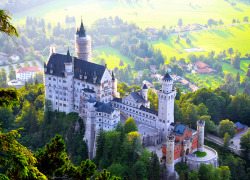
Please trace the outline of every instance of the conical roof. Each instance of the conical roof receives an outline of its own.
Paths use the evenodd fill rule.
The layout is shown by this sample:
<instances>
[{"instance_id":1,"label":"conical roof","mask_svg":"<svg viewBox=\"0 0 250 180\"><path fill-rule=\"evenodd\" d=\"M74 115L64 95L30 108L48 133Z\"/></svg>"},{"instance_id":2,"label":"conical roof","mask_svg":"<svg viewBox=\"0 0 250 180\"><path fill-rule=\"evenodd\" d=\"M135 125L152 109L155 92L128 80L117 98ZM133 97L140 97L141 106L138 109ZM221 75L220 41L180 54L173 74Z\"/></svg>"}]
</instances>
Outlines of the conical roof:
<instances>
[{"instance_id":1,"label":"conical roof","mask_svg":"<svg viewBox=\"0 0 250 180\"><path fill-rule=\"evenodd\" d=\"M68 48L66 61L67 63L71 63L72 61L72 59L70 55L69 49Z\"/></svg>"},{"instance_id":2,"label":"conical roof","mask_svg":"<svg viewBox=\"0 0 250 180\"><path fill-rule=\"evenodd\" d=\"M163 78L162 80L173 80L169 74L167 72L166 74Z\"/></svg>"},{"instance_id":3,"label":"conical roof","mask_svg":"<svg viewBox=\"0 0 250 180\"><path fill-rule=\"evenodd\" d=\"M145 84L144 84L142 89L148 89L147 85Z\"/></svg>"},{"instance_id":4,"label":"conical roof","mask_svg":"<svg viewBox=\"0 0 250 180\"><path fill-rule=\"evenodd\" d=\"M114 74L112 70L112 80L115 80Z\"/></svg>"},{"instance_id":5,"label":"conical roof","mask_svg":"<svg viewBox=\"0 0 250 180\"><path fill-rule=\"evenodd\" d=\"M81 20L81 24L79 32L79 37L86 37L86 33L85 29L83 25L82 18Z\"/></svg>"}]
</instances>

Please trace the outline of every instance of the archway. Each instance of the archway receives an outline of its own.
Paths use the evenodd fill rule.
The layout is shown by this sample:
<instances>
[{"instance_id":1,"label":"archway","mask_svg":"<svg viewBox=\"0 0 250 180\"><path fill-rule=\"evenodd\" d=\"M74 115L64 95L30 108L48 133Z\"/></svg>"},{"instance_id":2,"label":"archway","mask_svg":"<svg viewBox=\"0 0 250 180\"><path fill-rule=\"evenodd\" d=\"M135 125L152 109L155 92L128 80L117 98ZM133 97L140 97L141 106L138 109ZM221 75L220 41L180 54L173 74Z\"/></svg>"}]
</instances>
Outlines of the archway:
<instances>
[{"instance_id":1,"label":"archway","mask_svg":"<svg viewBox=\"0 0 250 180\"><path fill-rule=\"evenodd\" d=\"M186 153L187 156L189 153L189 148L187 148Z\"/></svg>"}]
</instances>

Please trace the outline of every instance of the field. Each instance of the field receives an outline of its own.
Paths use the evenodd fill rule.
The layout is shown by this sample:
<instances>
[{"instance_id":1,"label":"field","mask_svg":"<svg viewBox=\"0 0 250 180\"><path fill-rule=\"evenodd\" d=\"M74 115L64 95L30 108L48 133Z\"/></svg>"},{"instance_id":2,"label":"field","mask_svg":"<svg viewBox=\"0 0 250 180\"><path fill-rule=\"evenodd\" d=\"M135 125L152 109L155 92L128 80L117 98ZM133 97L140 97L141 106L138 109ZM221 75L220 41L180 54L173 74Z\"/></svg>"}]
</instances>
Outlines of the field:
<instances>
[{"instance_id":1,"label":"field","mask_svg":"<svg viewBox=\"0 0 250 180\"><path fill-rule=\"evenodd\" d=\"M204 87L208 88L211 87L214 89L218 87L223 83L221 77L220 79L218 75L210 75L200 74L202 75L196 74L188 74L185 76L193 80L193 82L199 82L199 85L202 85ZM198 86L200 87L202 86L200 86Z\"/></svg>"},{"instance_id":2,"label":"field","mask_svg":"<svg viewBox=\"0 0 250 180\"><path fill-rule=\"evenodd\" d=\"M186 57L190 54L183 49L198 47L196 48L201 48L205 51L201 52L195 52L194 54L198 55L201 54L205 54L209 51L213 50L218 53L221 51L226 50L231 47L235 50L238 49L244 56L246 53L250 53L250 24L246 24L242 25L234 26L227 27L215 28L207 30L190 32L191 33L187 33L187 37L188 37L192 40L192 44L188 45L185 40L181 38L180 43L175 43L177 35L170 35L168 39L164 41L163 40L155 41L148 41L153 44L155 48L162 50L163 54L170 58L170 57L175 56L178 58L182 57Z\"/></svg>"},{"instance_id":3,"label":"field","mask_svg":"<svg viewBox=\"0 0 250 180\"><path fill-rule=\"evenodd\" d=\"M86 25L91 25L96 19L112 16L117 16L129 22L133 22L143 28L150 26L161 28L164 25L169 26L177 24L179 18L182 18L184 24L198 23L203 25L206 24L208 19L211 18L217 20L222 19L225 24L231 24L233 18L238 19L242 21L243 17L248 16L250 17L250 6L241 3L236 0L237 4L234 8L230 3L223 0L212 0L206 1L194 0L190 1L184 0L139 0L138 3L129 3L125 0L111 0L107 1L101 0L73 0L75 1L67 0L54 0L48 3L17 13L13 12L15 23L24 23L27 16L42 17L51 22L64 22L66 15L75 16L79 22L81 15Z\"/></svg>"},{"instance_id":4,"label":"field","mask_svg":"<svg viewBox=\"0 0 250 180\"><path fill-rule=\"evenodd\" d=\"M105 46L106 47L101 47L93 49L93 51L96 50L98 51L98 56L96 57L102 58L104 58L107 65L109 69L113 69L115 67L119 67L120 58L121 59L122 59L124 63L124 64L126 67L128 63L129 64L133 67L134 66L134 62L130 59L125 56L122 55L118 50L111 47ZM92 58L95 63L99 63L99 61L95 58L94 57Z\"/></svg>"}]
</instances>

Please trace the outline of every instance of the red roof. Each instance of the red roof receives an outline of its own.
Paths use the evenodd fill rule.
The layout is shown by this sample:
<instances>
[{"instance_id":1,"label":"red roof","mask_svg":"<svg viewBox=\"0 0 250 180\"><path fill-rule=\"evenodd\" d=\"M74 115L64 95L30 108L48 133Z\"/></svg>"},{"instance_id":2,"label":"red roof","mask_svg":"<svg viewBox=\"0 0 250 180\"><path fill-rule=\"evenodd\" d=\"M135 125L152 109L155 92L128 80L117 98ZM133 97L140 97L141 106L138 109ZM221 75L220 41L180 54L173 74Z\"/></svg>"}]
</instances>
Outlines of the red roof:
<instances>
[{"instance_id":1,"label":"red roof","mask_svg":"<svg viewBox=\"0 0 250 180\"><path fill-rule=\"evenodd\" d=\"M185 85L189 83L190 82L185 79L181 79L183 80L179 80L184 84L185 84Z\"/></svg>"},{"instance_id":2,"label":"red roof","mask_svg":"<svg viewBox=\"0 0 250 180\"><path fill-rule=\"evenodd\" d=\"M32 72L40 72L40 69L37 67L22 67L18 69L17 72L18 73L27 72L25 71Z\"/></svg>"},{"instance_id":3,"label":"red roof","mask_svg":"<svg viewBox=\"0 0 250 180\"><path fill-rule=\"evenodd\" d=\"M202 69L198 69L197 72L198 74L207 73L213 73L215 71L209 68L204 68Z\"/></svg>"},{"instance_id":4,"label":"red roof","mask_svg":"<svg viewBox=\"0 0 250 180\"><path fill-rule=\"evenodd\" d=\"M203 62L197 62L195 63L197 67L201 69L207 67L211 67L209 65Z\"/></svg>"}]
</instances>

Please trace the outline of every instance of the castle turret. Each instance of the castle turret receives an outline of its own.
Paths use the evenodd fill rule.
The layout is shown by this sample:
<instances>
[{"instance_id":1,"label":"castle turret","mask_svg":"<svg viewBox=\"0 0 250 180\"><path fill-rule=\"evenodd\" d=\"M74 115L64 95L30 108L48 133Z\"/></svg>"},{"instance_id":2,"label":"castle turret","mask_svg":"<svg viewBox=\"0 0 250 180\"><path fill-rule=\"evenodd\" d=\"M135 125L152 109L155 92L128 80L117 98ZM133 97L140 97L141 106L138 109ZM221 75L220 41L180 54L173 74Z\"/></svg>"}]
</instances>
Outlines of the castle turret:
<instances>
[{"instance_id":1,"label":"castle turret","mask_svg":"<svg viewBox=\"0 0 250 180\"><path fill-rule=\"evenodd\" d=\"M157 93L159 101L158 109L158 118L156 121L156 126L162 130L162 137L166 137L169 133L170 132L169 130L170 124L174 122L174 101L176 94L176 90L173 89L173 81L169 74L167 72L166 74L162 80L162 90L158 91Z\"/></svg>"},{"instance_id":2,"label":"castle turret","mask_svg":"<svg viewBox=\"0 0 250 180\"><path fill-rule=\"evenodd\" d=\"M166 144L166 166L167 170L170 174L174 172L174 143L175 139L173 135L171 134L165 139L167 139Z\"/></svg>"},{"instance_id":3,"label":"castle turret","mask_svg":"<svg viewBox=\"0 0 250 180\"><path fill-rule=\"evenodd\" d=\"M146 100L147 102L148 98L148 88L146 84L144 84L141 90L141 94L142 98Z\"/></svg>"},{"instance_id":4,"label":"castle turret","mask_svg":"<svg viewBox=\"0 0 250 180\"><path fill-rule=\"evenodd\" d=\"M76 57L79 59L91 62L91 37L87 35L86 36L86 31L83 25L83 23L81 19L81 24L79 30L78 27L75 36L75 45Z\"/></svg>"},{"instance_id":5,"label":"castle turret","mask_svg":"<svg viewBox=\"0 0 250 180\"><path fill-rule=\"evenodd\" d=\"M88 151L89 159L92 159L94 155L95 133L95 119L96 111L94 106L96 102L96 100L92 97L89 98L87 105L87 112L86 127L84 140L85 140L88 147Z\"/></svg>"},{"instance_id":6,"label":"castle turret","mask_svg":"<svg viewBox=\"0 0 250 180\"><path fill-rule=\"evenodd\" d=\"M201 152L205 151L204 150L204 134L205 122L203 120L199 120L198 122L197 120L197 125L198 141L198 146L197 150Z\"/></svg>"},{"instance_id":7,"label":"castle turret","mask_svg":"<svg viewBox=\"0 0 250 180\"><path fill-rule=\"evenodd\" d=\"M74 64L73 61L73 57L70 56L70 53L68 49L67 53L66 60L64 64L65 66L65 79L67 83L66 88L67 86L67 98L66 96L67 101L67 105L68 107L66 113L69 113L73 111L73 89L74 85L73 80L74 82L73 64Z\"/></svg>"},{"instance_id":8,"label":"castle turret","mask_svg":"<svg viewBox=\"0 0 250 180\"><path fill-rule=\"evenodd\" d=\"M112 96L118 98L119 98L119 95L117 91L117 80L114 76L113 70L112 72Z\"/></svg>"}]
</instances>

